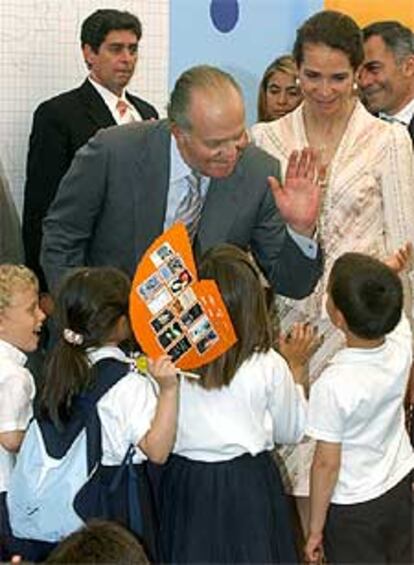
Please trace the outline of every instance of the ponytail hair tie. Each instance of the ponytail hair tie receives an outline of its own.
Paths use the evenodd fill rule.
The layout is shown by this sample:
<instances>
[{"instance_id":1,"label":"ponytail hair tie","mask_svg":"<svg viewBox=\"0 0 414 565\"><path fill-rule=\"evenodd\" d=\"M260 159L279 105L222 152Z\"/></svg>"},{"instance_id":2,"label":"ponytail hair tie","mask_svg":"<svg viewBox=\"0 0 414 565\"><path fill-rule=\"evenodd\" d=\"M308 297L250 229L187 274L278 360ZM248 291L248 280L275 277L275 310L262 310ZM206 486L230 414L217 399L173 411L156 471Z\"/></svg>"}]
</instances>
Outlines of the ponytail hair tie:
<instances>
[{"instance_id":1,"label":"ponytail hair tie","mask_svg":"<svg viewBox=\"0 0 414 565\"><path fill-rule=\"evenodd\" d=\"M79 346L83 344L84 340L84 338L82 334L77 333L70 329L66 328L63 331L63 337L66 342L72 345Z\"/></svg>"}]
</instances>

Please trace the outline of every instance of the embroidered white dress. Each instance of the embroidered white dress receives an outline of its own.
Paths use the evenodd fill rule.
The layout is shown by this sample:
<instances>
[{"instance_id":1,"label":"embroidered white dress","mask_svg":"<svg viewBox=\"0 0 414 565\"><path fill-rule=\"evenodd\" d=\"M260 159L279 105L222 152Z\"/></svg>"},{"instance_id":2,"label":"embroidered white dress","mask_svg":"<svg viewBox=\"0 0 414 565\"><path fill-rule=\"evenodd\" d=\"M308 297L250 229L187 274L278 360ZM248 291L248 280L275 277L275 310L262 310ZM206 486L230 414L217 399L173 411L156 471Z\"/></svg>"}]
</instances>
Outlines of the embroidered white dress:
<instances>
[{"instance_id":1,"label":"embroidered white dress","mask_svg":"<svg viewBox=\"0 0 414 565\"><path fill-rule=\"evenodd\" d=\"M288 328L296 321L308 321L317 326L324 337L324 343L312 358L310 365L311 383L316 379L332 357L343 345L343 336L330 323L324 308L326 288L331 267L336 258L348 251L359 251L382 259L408 240L414 243L414 158L411 141L405 128L397 124L390 124L370 115L358 100L351 116L342 139L330 164L326 186L323 196L319 225L319 233L325 256L324 272L314 292L308 297L302 300L279 298L278 303L282 330ZM309 146L304 125L303 104L293 112L274 122L257 124L252 128L251 137L256 144L281 161L283 175L286 169L287 160L292 151ZM312 440L306 440L295 447L280 447L280 454L285 464L288 477L287 488L296 496L307 496L309 492L309 474L314 446ZM407 277L405 286L408 309L411 318L411 300L413 281Z\"/></svg>"}]
</instances>

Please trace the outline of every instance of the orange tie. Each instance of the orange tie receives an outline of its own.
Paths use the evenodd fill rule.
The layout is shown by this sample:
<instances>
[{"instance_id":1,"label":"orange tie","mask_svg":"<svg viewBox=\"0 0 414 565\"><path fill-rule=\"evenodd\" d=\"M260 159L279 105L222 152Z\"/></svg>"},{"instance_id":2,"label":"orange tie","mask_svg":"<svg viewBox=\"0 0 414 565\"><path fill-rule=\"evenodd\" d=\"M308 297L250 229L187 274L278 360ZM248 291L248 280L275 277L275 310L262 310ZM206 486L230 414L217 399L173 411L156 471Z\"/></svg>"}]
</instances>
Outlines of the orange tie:
<instances>
[{"instance_id":1,"label":"orange tie","mask_svg":"<svg viewBox=\"0 0 414 565\"><path fill-rule=\"evenodd\" d=\"M117 110L121 118L122 118L129 109L128 105L123 99L119 99L117 102L116 107Z\"/></svg>"}]
</instances>

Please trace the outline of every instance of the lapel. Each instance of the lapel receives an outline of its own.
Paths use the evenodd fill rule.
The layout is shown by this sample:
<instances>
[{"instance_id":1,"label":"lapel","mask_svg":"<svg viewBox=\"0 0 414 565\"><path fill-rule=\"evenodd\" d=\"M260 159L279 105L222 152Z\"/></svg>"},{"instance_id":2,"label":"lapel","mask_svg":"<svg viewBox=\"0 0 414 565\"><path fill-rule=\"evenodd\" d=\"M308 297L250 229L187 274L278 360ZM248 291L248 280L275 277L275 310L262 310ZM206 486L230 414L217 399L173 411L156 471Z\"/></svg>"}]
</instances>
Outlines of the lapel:
<instances>
[{"instance_id":1,"label":"lapel","mask_svg":"<svg viewBox=\"0 0 414 565\"><path fill-rule=\"evenodd\" d=\"M146 113L142 111L142 110L140 102L137 98L131 95L126 91L125 94L126 98L132 105L136 110L143 120L147 119L148 116L144 115Z\"/></svg>"},{"instance_id":2,"label":"lapel","mask_svg":"<svg viewBox=\"0 0 414 565\"><path fill-rule=\"evenodd\" d=\"M92 121L100 128L106 128L117 124L116 123L111 113L102 98L87 78L79 89L79 95L87 113Z\"/></svg>"},{"instance_id":3,"label":"lapel","mask_svg":"<svg viewBox=\"0 0 414 565\"><path fill-rule=\"evenodd\" d=\"M408 130L412 140L412 141L414 145L414 114L411 120L409 125L408 126Z\"/></svg>"},{"instance_id":4,"label":"lapel","mask_svg":"<svg viewBox=\"0 0 414 565\"><path fill-rule=\"evenodd\" d=\"M243 201L243 181L244 177L243 166L243 159L241 156L233 174L226 178L218 179L211 179L198 230L197 237L197 245L200 251L202 252L218 242L227 240L233 223L237 216L239 208L249 204Z\"/></svg>"},{"instance_id":5,"label":"lapel","mask_svg":"<svg viewBox=\"0 0 414 565\"><path fill-rule=\"evenodd\" d=\"M131 127L147 128L147 132L144 136L144 140L134 149L136 157L135 162L135 169L132 173L132 181L138 185L133 192L134 196L135 238L135 247L143 251L162 233L165 218L170 172L170 148L171 138L166 119L154 122L141 122L138 126L132 123Z\"/></svg>"}]
</instances>

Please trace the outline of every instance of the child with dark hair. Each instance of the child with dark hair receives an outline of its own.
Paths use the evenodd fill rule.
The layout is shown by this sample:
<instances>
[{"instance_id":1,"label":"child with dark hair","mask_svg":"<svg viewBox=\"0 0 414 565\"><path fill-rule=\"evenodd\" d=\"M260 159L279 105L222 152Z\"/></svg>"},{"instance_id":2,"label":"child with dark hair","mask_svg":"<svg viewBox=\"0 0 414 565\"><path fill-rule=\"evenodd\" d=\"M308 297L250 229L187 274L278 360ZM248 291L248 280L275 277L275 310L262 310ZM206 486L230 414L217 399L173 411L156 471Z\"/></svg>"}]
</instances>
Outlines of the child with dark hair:
<instances>
[{"instance_id":1,"label":"child with dark hair","mask_svg":"<svg viewBox=\"0 0 414 565\"><path fill-rule=\"evenodd\" d=\"M149 565L149 561L142 546L130 532L117 523L103 520L91 520L84 526L64 539L52 552L46 560L47 564L72 564L81 563L106 564Z\"/></svg>"},{"instance_id":2,"label":"child with dark hair","mask_svg":"<svg viewBox=\"0 0 414 565\"><path fill-rule=\"evenodd\" d=\"M48 452L66 452L73 441L73 429L76 422L89 417L92 399L97 398L96 406L100 428L102 456L100 472L103 482L109 483L117 473L131 444L136 448L133 458L139 492L138 501L143 524L142 534L144 545L153 558L155 553L155 525L150 501L151 497L144 464L147 458L157 463L165 462L175 439L178 385L175 367L167 356L149 363L150 370L159 385L158 399L150 379L134 370L133 362L118 345L131 336L128 315L130 282L127 276L115 268L103 267L98 268L83 268L72 271L64 280L58 295L56 308L60 337L48 363L43 393L41 397L41 412L37 417ZM121 478L107 503L107 518L119 521L129 527L131 518L128 503L130 485ZM29 560L43 560L59 540L45 538L35 540L15 539L13 550ZM13 507L9 505L10 519L13 526ZM104 517L94 514L93 508L87 518ZM97 390L103 390L102 396L94 396Z\"/></svg>"},{"instance_id":3,"label":"child with dark hair","mask_svg":"<svg viewBox=\"0 0 414 565\"><path fill-rule=\"evenodd\" d=\"M311 389L308 421L306 433L317 441L311 474L311 498L309 535L304 554L309 562L319 562L323 546L329 563L412 563L412 526L410 486L410 475L414 465L414 455L404 424L404 401L412 360L412 337L408 321L402 313L403 301L402 284L397 274L388 266L373 258L359 253L347 253L336 259L330 275L328 287L327 309L331 322L344 333L347 347L336 354Z\"/></svg>"},{"instance_id":4,"label":"child with dark hair","mask_svg":"<svg viewBox=\"0 0 414 565\"><path fill-rule=\"evenodd\" d=\"M179 414L176 443L162 479L161 490L161 542L164 561L176 563L280 563L297 562L289 513L278 469L270 454L275 442L298 442L305 428L306 406L303 383L306 379L304 367L316 340L313 328L301 325L294 326L291 336L281 339L281 348L291 364L291 370L281 355L273 349L275 338L260 277L246 253L233 245L223 244L211 249L203 258L199 267L200 279L212 279L217 283L233 324L238 340L233 347L213 362L201 368L199 382L181 382Z\"/></svg>"}]
</instances>

